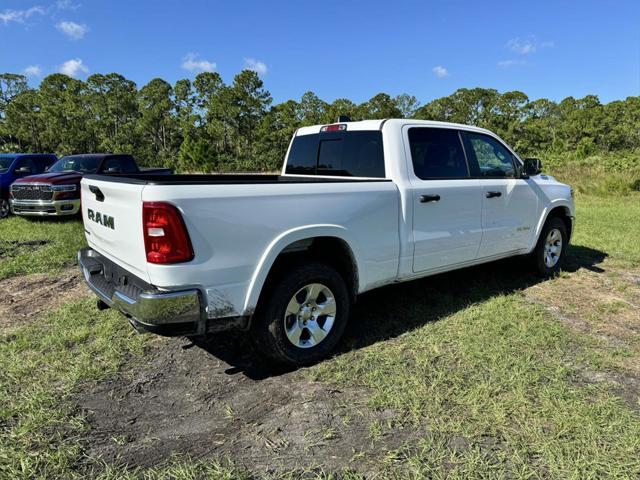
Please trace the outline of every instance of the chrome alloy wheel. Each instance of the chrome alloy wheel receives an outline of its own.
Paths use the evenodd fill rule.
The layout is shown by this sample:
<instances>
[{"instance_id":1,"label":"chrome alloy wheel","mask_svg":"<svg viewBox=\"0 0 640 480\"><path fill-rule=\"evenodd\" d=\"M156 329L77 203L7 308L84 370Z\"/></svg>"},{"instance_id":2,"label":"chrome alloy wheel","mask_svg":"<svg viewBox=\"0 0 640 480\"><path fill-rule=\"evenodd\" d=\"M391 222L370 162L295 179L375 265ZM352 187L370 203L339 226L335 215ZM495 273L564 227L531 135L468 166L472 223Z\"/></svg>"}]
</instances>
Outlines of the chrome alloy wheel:
<instances>
[{"instance_id":1,"label":"chrome alloy wheel","mask_svg":"<svg viewBox=\"0 0 640 480\"><path fill-rule=\"evenodd\" d=\"M331 330L334 324L336 313L336 302L333 292L327 287L319 283L313 283L302 288L295 293L288 304L284 316L284 325L286 334L290 342L298 348L308 348L316 346L324 340Z\"/></svg>"},{"instance_id":2,"label":"chrome alloy wheel","mask_svg":"<svg viewBox=\"0 0 640 480\"><path fill-rule=\"evenodd\" d=\"M0 199L0 218L4 218L8 216L10 212L10 205L8 200L4 199Z\"/></svg>"},{"instance_id":3,"label":"chrome alloy wheel","mask_svg":"<svg viewBox=\"0 0 640 480\"><path fill-rule=\"evenodd\" d=\"M553 268L559 261L562 250L563 245L562 240L562 235L559 230L554 228L550 230L545 241L544 250L544 260L545 266L549 268Z\"/></svg>"}]
</instances>

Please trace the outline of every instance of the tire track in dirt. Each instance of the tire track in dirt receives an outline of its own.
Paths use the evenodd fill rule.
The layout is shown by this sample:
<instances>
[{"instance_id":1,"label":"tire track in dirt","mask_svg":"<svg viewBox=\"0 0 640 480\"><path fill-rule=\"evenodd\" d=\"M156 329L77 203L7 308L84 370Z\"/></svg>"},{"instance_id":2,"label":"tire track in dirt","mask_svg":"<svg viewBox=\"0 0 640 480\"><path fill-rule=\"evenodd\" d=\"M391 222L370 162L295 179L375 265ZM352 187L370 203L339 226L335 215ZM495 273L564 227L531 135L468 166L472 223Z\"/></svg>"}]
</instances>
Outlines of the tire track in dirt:
<instances>
[{"instance_id":1,"label":"tire track in dirt","mask_svg":"<svg viewBox=\"0 0 640 480\"><path fill-rule=\"evenodd\" d=\"M0 333L6 333L28 322L42 314L55 309L68 302L87 296L90 292L81 279L81 274L75 266L67 269L56 275L46 274L35 274L12 277L0 281Z\"/></svg>"},{"instance_id":2,"label":"tire track in dirt","mask_svg":"<svg viewBox=\"0 0 640 480\"><path fill-rule=\"evenodd\" d=\"M159 339L147 352L125 371L76 398L77 403L87 416L91 429L83 440L87 448L85 453L91 460L87 468L95 467L96 461L142 467L156 465L176 454L187 454L192 458L227 457L257 473L271 472L316 466L331 472L357 466L360 471L372 470L387 451L398 449L420 437L420 431L400 428L392 411L374 411L366 405L368 391L359 388L338 389L330 385L308 381L303 370L291 372L240 371L220 358L233 357L233 365L248 365L253 361L246 342L234 335L211 337L205 344L194 345L184 338ZM381 436L372 437L370 427L374 422L378 425L397 424L392 428L384 428Z\"/></svg>"}]
</instances>

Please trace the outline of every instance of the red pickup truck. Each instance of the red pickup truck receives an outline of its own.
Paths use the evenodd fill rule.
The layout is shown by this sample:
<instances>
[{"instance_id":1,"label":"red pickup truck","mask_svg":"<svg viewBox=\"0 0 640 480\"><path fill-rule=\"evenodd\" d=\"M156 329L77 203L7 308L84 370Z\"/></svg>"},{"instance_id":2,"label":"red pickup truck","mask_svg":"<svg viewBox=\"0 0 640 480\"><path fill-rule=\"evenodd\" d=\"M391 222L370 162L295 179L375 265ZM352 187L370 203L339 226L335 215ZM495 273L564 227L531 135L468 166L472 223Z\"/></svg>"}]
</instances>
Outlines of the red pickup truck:
<instances>
[{"instance_id":1,"label":"red pickup truck","mask_svg":"<svg viewBox=\"0 0 640 480\"><path fill-rule=\"evenodd\" d=\"M139 168L133 156L125 154L82 154L63 157L49 167L45 173L21 178L12 184L10 190L10 200L12 212L17 215L32 216L65 216L78 214L80 210L80 182L85 174L125 174L129 175L144 174L168 175L174 172L170 169L146 168Z\"/></svg>"}]
</instances>

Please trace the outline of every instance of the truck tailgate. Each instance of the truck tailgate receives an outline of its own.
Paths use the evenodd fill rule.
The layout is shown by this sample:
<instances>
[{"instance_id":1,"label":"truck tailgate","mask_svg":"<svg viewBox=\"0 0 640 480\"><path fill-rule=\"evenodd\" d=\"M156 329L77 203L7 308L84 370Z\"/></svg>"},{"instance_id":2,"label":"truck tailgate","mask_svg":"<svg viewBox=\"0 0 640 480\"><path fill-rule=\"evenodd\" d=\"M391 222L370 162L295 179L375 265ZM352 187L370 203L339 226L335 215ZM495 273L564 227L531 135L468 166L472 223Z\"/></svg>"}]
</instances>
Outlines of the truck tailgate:
<instances>
[{"instance_id":1,"label":"truck tailgate","mask_svg":"<svg viewBox=\"0 0 640 480\"><path fill-rule=\"evenodd\" d=\"M90 246L144 281L149 282L142 224L142 196L143 184L124 183L98 180L84 178L81 183L82 214L87 241Z\"/></svg>"}]
</instances>

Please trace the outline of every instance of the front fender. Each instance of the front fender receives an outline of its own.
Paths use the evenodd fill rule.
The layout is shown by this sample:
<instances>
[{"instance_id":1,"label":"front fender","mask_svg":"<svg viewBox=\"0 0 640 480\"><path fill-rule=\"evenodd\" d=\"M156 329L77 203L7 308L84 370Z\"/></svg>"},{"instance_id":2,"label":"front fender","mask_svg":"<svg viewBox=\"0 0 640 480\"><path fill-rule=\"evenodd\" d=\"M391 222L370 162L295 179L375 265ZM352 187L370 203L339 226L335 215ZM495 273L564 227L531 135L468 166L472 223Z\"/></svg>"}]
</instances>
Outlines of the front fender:
<instances>
[{"instance_id":1,"label":"front fender","mask_svg":"<svg viewBox=\"0 0 640 480\"><path fill-rule=\"evenodd\" d=\"M364 265L360 257L360 251L356 241L347 229L338 225L324 224L299 227L284 232L274 238L262 255L252 276L245 300L243 312L252 312L257 305L260 294L270 271L277 258L284 250L288 246L298 241L321 237L333 237L344 241L350 248L358 270L360 282L365 278ZM360 290L360 284L357 289Z\"/></svg>"},{"instance_id":2,"label":"front fender","mask_svg":"<svg viewBox=\"0 0 640 480\"><path fill-rule=\"evenodd\" d=\"M574 206L572 202L566 199L556 199L549 202L542 211L540 218L536 227L535 235L533 236L533 240L528 251L532 251L538 241L541 232L543 227L546 222L550 212L559 207L564 208L570 217L574 218L575 214L575 210Z\"/></svg>"}]
</instances>

